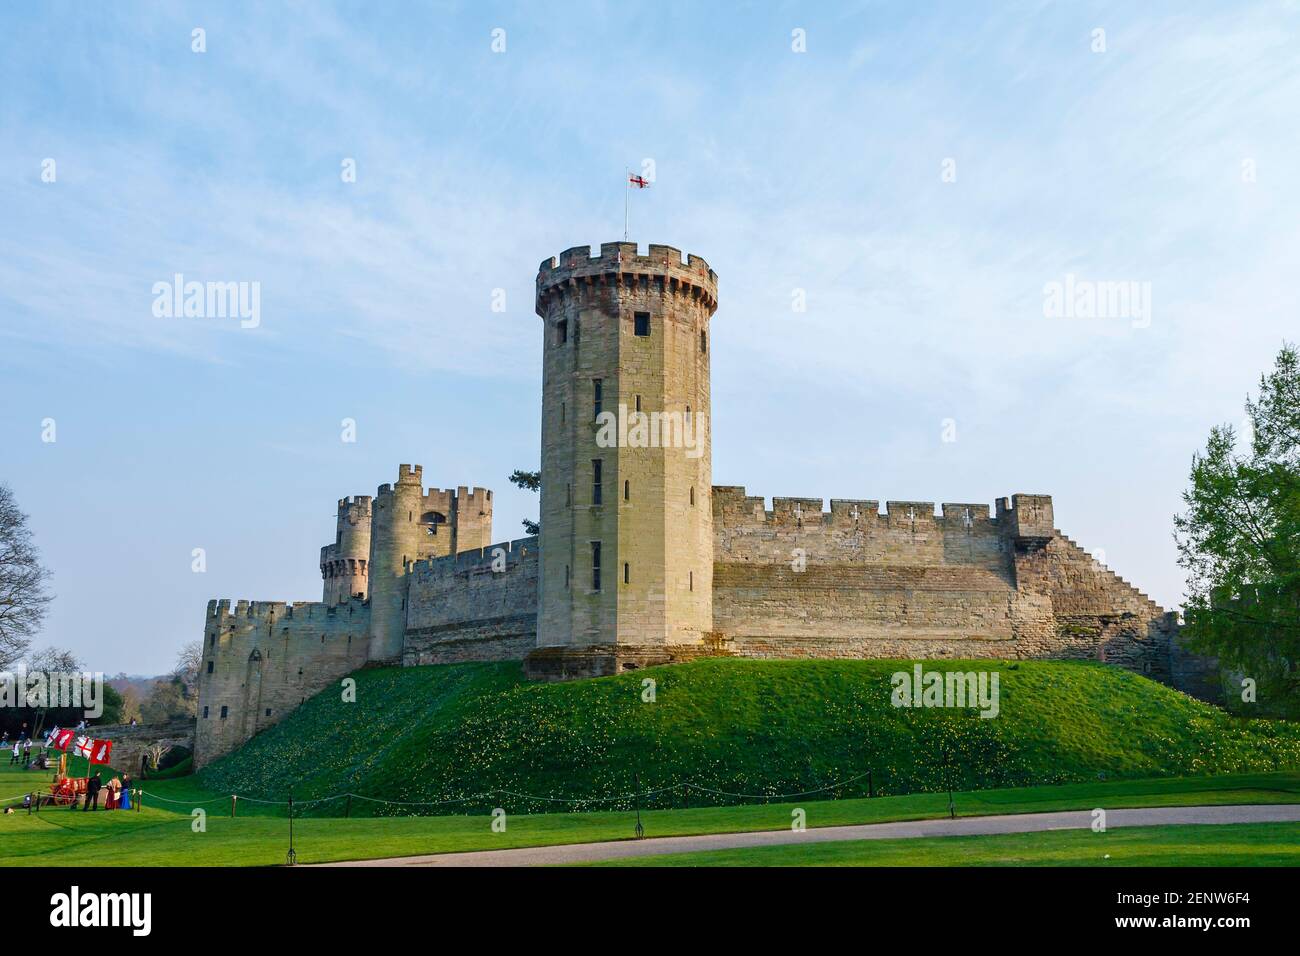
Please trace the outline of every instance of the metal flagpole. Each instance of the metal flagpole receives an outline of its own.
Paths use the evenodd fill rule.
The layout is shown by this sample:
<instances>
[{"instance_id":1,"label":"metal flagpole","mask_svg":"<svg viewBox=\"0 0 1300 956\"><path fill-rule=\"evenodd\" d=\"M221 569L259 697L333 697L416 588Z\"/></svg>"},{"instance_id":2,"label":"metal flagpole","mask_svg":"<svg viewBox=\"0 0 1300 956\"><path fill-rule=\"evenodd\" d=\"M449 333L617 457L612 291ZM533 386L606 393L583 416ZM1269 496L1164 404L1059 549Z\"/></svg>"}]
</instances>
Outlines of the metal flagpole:
<instances>
[{"instance_id":1,"label":"metal flagpole","mask_svg":"<svg viewBox=\"0 0 1300 956\"><path fill-rule=\"evenodd\" d=\"M628 236L629 230L628 217L630 183L630 169L625 167L624 193L625 191L625 223L624 240L628 242Z\"/></svg>"}]
</instances>

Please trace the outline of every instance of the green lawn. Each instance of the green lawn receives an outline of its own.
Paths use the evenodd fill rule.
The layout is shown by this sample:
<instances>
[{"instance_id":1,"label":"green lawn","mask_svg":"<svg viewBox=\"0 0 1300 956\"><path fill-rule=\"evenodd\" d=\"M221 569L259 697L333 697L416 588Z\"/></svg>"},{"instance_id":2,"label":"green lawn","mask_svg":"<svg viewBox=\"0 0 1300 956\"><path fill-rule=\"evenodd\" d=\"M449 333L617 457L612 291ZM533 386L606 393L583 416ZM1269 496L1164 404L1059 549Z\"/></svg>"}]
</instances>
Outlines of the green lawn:
<instances>
[{"instance_id":1,"label":"green lawn","mask_svg":"<svg viewBox=\"0 0 1300 956\"><path fill-rule=\"evenodd\" d=\"M588 864L602 866L690 866L694 867L761 866L1154 866L1300 866L1300 823L1163 826L1111 830L1102 834L1078 830L987 836L851 841L665 855Z\"/></svg>"},{"instance_id":2,"label":"green lawn","mask_svg":"<svg viewBox=\"0 0 1300 956\"><path fill-rule=\"evenodd\" d=\"M288 820L268 813L276 808L241 805L237 819L229 818L229 797L201 789L193 777L146 783L147 795L142 812L88 812L63 808L0 816L0 865L272 865L282 863L287 846ZM347 819L319 817L294 820L295 842L301 863L632 838L635 816L629 812L518 814L508 807L508 825L505 834L492 833L488 816L427 816ZM1118 807L1300 802L1300 772L1172 778L955 793L954 803L959 816ZM948 814L948 794L923 793L904 796L758 805L643 811L642 821L649 837L788 828L793 807L803 807L810 827L942 817ZM0 797L43 786L48 775L0 771ZM191 809L206 808L206 832L193 833Z\"/></svg>"},{"instance_id":3,"label":"green lawn","mask_svg":"<svg viewBox=\"0 0 1300 956\"><path fill-rule=\"evenodd\" d=\"M1001 714L986 720L972 710L902 709L890 705L890 675L911 662L708 660L599 679L556 684L524 682L518 663L358 670L355 704L327 689L243 747L195 775L145 781L144 809L140 812L47 811L0 816L0 863L11 865L269 865L284 862L288 829L283 802L292 783L298 807L294 829L300 861L314 862L631 838L636 817L629 791L665 790L641 800L643 825L650 837L788 828L793 808L805 808L809 827L946 817L951 783L957 815L1168 805L1300 802L1300 725L1238 718L1127 671L1098 664L1054 662L930 662L938 669L996 669L1001 675ZM45 788L50 775L0 770L0 798ZM487 813L499 805L509 814L506 834L492 833ZM876 797L867 799L868 780L825 789L869 770ZM192 832L191 810L205 810L206 832ZM642 701L645 678L657 681L654 703ZM360 795L351 801L309 802L346 792ZM240 795L237 818L230 818L231 793ZM779 794L821 792L782 800Z\"/></svg>"},{"instance_id":4,"label":"green lawn","mask_svg":"<svg viewBox=\"0 0 1300 956\"><path fill-rule=\"evenodd\" d=\"M1037 661L946 661L927 664L940 670L998 670L1001 714L987 720L968 710L893 708L889 675L912 664L905 661L770 661L711 659L598 679L558 683L526 683L518 662L359 670L356 703L346 703L336 689L324 690L282 721L197 775L198 785L214 792L284 801L290 781L299 800L346 792L397 801L455 801L422 812L485 812L503 803L513 812L631 809L617 794L666 788L642 805L682 807L691 781L690 805L753 803L755 799L710 794L703 788L753 795L803 793L871 772L875 793L897 794L1126 779L1300 769L1300 725L1238 718L1128 671L1099 664ZM351 813L405 815L409 807L353 802ZM866 778L816 796L820 798L866 796ZM305 807L310 814L342 814L342 803ZM644 679L657 681L654 703L641 699Z\"/></svg>"}]
</instances>

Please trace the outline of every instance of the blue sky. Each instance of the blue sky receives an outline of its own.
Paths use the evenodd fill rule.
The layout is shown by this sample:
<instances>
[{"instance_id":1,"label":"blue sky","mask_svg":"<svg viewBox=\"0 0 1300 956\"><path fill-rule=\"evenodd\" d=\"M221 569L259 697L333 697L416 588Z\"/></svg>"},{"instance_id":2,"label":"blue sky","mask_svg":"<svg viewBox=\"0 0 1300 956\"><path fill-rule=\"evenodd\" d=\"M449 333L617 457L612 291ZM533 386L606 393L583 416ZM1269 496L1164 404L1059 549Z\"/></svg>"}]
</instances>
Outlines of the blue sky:
<instances>
[{"instance_id":1,"label":"blue sky","mask_svg":"<svg viewBox=\"0 0 1300 956\"><path fill-rule=\"evenodd\" d=\"M1183 593L1170 528L1192 457L1213 423L1241 421L1243 400L1286 338L1298 338L1300 11L1296 4L1177 4L909 4L648 4L5 4L0 15L0 468L30 518L58 595L39 643L72 647L96 670L156 673L200 633L207 598L319 600L318 548L333 537L334 500L393 480L399 462L421 462L428 485L484 485L496 490L496 538L517 537L537 498L507 486L506 474L538 462L541 333L530 295L538 262L568 247L621 237L623 168L654 160L655 187L633 196L632 240L665 243L705 257L719 274L721 306L713 322L714 480L755 494L983 502L1018 491L1054 494L1058 527L1168 607ZM179 272L194 279L261 283L261 322L154 317L152 286ZM1151 283L1151 322L1045 318L1044 285L1066 277ZM357 442L340 442L341 419L357 420ZM206 549L207 572L191 572L193 548ZM343 159L356 159L356 183L341 181ZM56 442L41 441L45 418L56 420ZM505 29L505 52L492 52L493 29ZM505 289L506 311L492 311L493 289ZM793 30L806 31L806 53L792 50ZM944 419L954 419L957 441L942 441ZM190 49L201 26L207 52Z\"/></svg>"}]
</instances>

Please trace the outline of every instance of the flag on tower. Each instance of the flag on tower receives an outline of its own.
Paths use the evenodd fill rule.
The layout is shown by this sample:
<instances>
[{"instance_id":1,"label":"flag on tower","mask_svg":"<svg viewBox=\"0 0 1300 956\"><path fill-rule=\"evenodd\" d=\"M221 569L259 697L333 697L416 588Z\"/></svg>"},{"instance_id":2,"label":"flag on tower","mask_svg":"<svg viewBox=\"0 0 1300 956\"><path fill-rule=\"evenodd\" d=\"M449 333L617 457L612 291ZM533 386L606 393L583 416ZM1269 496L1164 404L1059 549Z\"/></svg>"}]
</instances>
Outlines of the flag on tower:
<instances>
[{"instance_id":1,"label":"flag on tower","mask_svg":"<svg viewBox=\"0 0 1300 956\"><path fill-rule=\"evenodd\" d=\"M625 201L625 218L624 241L628 240L629 230L628 231L629 217L629 202L628 197L632 187L639 189L647 188L651 185L651 181L640 175L632 173L630 169L625 170L627 178L625 185L624 197Z\"/></svg>"}]
</instances>

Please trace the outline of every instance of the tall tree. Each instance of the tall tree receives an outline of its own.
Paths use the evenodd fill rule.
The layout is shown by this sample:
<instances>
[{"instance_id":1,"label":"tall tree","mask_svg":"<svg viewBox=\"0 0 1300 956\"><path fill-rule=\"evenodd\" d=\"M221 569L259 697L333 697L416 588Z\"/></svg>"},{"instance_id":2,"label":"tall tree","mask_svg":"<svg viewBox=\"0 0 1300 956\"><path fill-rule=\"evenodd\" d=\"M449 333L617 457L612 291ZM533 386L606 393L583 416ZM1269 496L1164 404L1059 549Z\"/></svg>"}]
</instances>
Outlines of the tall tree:
<instances>
[{"instance_id":1,"label":"tall tree","mask_svg":"<svg viewBox=\"0 0 1300 956\"><path fill-rule=\"evenodd\" d=\"M184 684L177 676L158 679L153 685L147 697L140 705L141 719L143 723L150 725L165 724L172 720L194 715L194 703L186 699Z\"/></svg>"},{"instance_id":2,"label":"tall tree","mask_svg":"<svg viewBox=\"0 0 1300 956\"><path fill-rule=\"evenodd\" d=\"M184 690L184 698L193 704L197 699L197 689L199 673L202 661L202 642L195 640L184 645L178 653L173 673L173 677L180 680Z\"/></svg>"},{"instance_id":3,"label":"tall tree","mask_svg":"<svg viewBox=\"0 0 1300 956\"><path fill-rule=\"evenodd\" d=\"M1174 519L1181 564L1188 573L1188 594L1185 611L1189 647L1199 652L1214 655L1236 680L1252 680L1260 713L1300 717L1300 357L1289 343L1282 349L1271 372L1261 377L1257 399L1247 400L1245 434L1240 437L1230 425L1212 428L1205 451L1194 456L1189 487L1183 497L1188 510Z\"/></svg>"},{"instance_id":4,"label":"tall tree","mask_svg":"<svg viewBox=\"0 0 1300 956\"><path fill-rule=\"evenodd\" d=\"M26 653L32 636L41 624L51 598L46 589L49 573L40 563L38 553L31 541L32 534L27 525L27 516L20 511L8 486L0 483L0 669L8 669Z\"/></svg>"}]
</instances>

